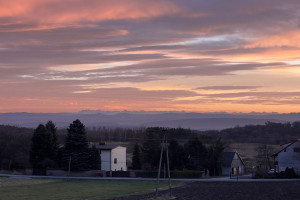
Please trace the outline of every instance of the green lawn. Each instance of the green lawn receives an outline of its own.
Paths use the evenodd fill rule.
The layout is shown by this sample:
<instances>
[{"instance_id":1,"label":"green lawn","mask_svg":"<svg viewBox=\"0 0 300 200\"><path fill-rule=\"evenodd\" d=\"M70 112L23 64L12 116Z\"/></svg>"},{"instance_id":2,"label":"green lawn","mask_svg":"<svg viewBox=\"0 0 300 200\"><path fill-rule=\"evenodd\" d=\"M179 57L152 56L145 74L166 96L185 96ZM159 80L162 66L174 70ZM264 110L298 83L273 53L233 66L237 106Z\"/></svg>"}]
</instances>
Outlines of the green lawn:
<instances>
[{"instance_id":1,"label":"green lawn","mask_svg":"<svg viewBox=\"0 0 300 200\"><path fill-rule=\"evenodd\" d=\"M125 196L139 194L147 193L155 191L156 181L128 181L106 180L82 180L60 179L26 179L4 178L0 178L0 200L70 200L92 200L107 199L115 197ZM160 185L164 188L167 188L168 183L163 181Z\"/></svg>"}]
</instances>

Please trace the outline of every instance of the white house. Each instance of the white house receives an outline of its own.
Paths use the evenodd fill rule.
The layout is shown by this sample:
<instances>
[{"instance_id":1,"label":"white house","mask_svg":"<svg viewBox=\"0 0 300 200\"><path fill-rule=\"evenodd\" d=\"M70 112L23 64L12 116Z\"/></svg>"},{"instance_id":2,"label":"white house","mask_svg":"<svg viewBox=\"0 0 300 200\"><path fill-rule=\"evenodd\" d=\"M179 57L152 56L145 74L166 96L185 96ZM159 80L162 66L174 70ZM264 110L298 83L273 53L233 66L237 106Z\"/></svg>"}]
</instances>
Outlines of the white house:
<instances>
[{"instance_id":1,"label":"white house","mask_svg":"<svg viewBox=\"0 0 300 200\"><path fill-rule=\"evenodd\" d=\"M110 171L127 171L126 160L126 147L125 147L118 145L102 144L98 144L94 146L97 148L95 149L99 149L101 156L101 170Z\"/></svg>"},{"instance_id":2,"label":"white house","mask_svg":"<svg viewBox=\"0 0 300 200\"><path fill-rule=\"evenodd\" d=\"M300 175L300 138L289 143L281 145L282 149L278 152L274 154L273 155L274 160L274 164L276 172L278 172L285 171L287 167L289 168L293 168L296 174L299 175Z\"/></svg>"},{"instance_id":3,"label":"white house","mask_svg":"<svg viewBox=\"0 0 300 200\"><path fill-rule=\"evenodd\" d=\"M245 165L238 152L234 151L230 152L223 152L222 161L222 175L226 176L235 175L240 175L244 174L245 170Z\"/></svg>"}]
</instances>

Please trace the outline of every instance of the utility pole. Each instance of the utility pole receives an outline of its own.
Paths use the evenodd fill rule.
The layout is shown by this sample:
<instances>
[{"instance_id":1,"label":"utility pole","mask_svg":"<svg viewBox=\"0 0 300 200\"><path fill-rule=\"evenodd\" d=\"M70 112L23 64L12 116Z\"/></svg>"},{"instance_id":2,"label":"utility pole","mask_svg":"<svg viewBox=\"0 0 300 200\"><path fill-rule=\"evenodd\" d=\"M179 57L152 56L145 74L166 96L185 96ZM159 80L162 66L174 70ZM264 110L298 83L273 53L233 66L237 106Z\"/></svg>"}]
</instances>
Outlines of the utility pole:
<instances>
[{"instance_id":1,"label":"utility pole","mask_svg":"<svg viewBox=\"0 0 300 200\"><path fill-rule=\"evenodd\" d=\"M168 144L167 140L167 136L165 136L166 140L165 145L166 150L167 164L168 172L169 186L170 195L169 193L170 198L172 195L172 190L171 183L170 172L169 159L168 152L168 148L167 144Z\"/></svg>"},{"instance_id":2,"label":"utility pole","mask_svg":"<svg viewBox=\"0 0 300 200\"><path fill-rule=\"evenodd\" d=\"M164 147L165 135L163 138L163 143L162 144L160 157L159 166L157 178L156 194L156 198L158 195L158 191L160 178L161 164L163 152Z\"/></svg>"},{"instance_id":3,"label":"utility pole","mask_svg":"<svg viewBox=\"0 0 300 200\"><path fill-rule=\"evenodd\" d=\"M168 152L168 145L166 133L163 137L162 147L161 149L159 165L157 179L156 194L156 198L158 195L158 191L160 179L161 167L163 154L165 151L165 154L167 162L167 168L169 183L170 197L172 194L171 182L170 173L169 159Z\"/></svg>"}]
</instances>

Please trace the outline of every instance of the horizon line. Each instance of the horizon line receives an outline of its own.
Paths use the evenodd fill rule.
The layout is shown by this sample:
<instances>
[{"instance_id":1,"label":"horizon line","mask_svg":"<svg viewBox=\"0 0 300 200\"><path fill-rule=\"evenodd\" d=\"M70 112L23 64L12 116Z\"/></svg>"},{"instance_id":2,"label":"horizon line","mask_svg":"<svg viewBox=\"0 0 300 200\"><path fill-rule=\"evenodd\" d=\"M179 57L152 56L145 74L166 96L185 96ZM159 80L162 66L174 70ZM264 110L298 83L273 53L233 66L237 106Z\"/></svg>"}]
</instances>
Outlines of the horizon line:
<instances>
[{"instance_id":1,"label":"horizon line","mask_svg":"<svg viewBox=\"0 0 300 200\"><path fill-rule=\"evenodd\" d=\"M178 111L165 111L147 110L149 111L141 110L95 110L79 110L81 111L67 112L28 112L24 111L14 112L0 112L0 114L90 114L88 113L83 113L86 112L95 112L92 114L101 113L185 113L190 114L188 113L205 114L255 114L259 115L270 114L279 114L277 115L286 114L300 114L300 112L255 112L256 111L248 112L228 112L224 111L210 112L198 112Z\"/></svg>"}]
</instances>

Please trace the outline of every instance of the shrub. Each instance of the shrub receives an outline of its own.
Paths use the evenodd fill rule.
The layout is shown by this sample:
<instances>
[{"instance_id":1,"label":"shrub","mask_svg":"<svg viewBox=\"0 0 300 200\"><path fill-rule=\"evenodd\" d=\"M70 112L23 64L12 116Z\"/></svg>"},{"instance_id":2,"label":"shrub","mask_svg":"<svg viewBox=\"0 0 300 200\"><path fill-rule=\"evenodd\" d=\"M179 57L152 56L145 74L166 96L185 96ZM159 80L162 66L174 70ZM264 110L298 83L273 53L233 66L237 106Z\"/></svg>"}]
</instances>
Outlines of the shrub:
<instances>
[{"instance_id":1,"label":"shrub","mask_svg":"<svg viewBox=\"0 0 300 200\"><path fill-rule=\"evenodd\" d=\"M299 176L297 176L293 168L289 168L287 167L285 171L280 172L277 176L279 178L289 179L290 178L299 178Z\"/></svg>"}]
</instances>

